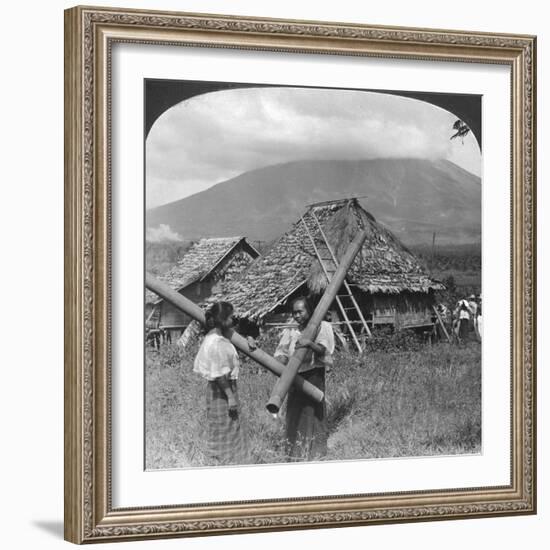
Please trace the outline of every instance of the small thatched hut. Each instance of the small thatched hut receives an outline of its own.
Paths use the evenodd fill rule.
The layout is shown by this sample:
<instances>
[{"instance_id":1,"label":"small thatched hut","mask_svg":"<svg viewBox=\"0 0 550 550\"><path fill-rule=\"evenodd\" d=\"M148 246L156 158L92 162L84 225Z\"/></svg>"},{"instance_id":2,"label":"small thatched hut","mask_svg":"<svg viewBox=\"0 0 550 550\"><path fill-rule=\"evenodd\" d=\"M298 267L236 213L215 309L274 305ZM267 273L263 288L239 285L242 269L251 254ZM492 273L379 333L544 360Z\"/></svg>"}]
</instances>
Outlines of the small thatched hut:
<instances>
[{"instance_id":1,"label":"small thatched hut","mask_svg":"<svg viewBox=\"0 0 550 550\"><path fill-rule=\"evenodd\" d=\"M259 256L259 252L242 237L238 237L202 239L193 245L180 259L176 265L158 278L178 292L194 302L203 302L213 293L220 290L219 285L224 281L229 281L244 270L253 260ZM181 333L192 319L150 291L146 289L145 296L145 305L146 324L150 327L163 329L170 338Z\"/></svg>"},{"instance_id":2,"label":"small thatched hut","mask_svg":"<svg viewBox=\"0 0 550 550\"><path fill-rule=\"evenodd\" d=\"M445 288L442 284L430 278L415 257L392 233L377 222L374 217L362 208L357 199L345 199L311 205L301 220L297 221L271 248L265 255L256 259L239 277L221 285L221 291L211 298L229 300L234 306L238 316L260 326L274 326L289 323L287 302L298 295L321 295L327 285L327 278L321 266L308 233L315 239L322 239L321 231L317 225L316 218L337 258L341 258L349 244L361 227L367 231L367 239L347 275L347 280L370 328L380 325L389 325L397 329L431 325L433 316L434 291ZM332 319L339 323L338 307L333 303Z\"/></svg>"}]
</instances>

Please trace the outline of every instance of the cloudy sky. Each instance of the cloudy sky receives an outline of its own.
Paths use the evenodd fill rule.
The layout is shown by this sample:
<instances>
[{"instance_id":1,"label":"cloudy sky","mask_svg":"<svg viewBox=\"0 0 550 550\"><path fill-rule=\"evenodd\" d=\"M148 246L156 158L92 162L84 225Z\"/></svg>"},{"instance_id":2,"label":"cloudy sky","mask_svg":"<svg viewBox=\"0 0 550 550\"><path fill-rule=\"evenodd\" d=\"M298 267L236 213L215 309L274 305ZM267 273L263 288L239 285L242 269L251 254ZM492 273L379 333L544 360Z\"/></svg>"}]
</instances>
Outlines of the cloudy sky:
<instances>
[{"instance_id":1,"label":"cloudy sky","mask_svg":"<svg viewBox=\"0 0 550 550\"><path fill-rule=\"evenodd\" d=\"M470 133L463 139L450 140L456 116L442 109L418 100L371 92L291 88L248 88L204 94L179 103L160 116L151 129L146 142L146 203L149 208L177 200L204 190L215 184L256 168L297 160L325 159L356 160L360 159L408 157L449 160L477 175L481 173L481 154L475 137Z\"/></svg>"}]
</instances>

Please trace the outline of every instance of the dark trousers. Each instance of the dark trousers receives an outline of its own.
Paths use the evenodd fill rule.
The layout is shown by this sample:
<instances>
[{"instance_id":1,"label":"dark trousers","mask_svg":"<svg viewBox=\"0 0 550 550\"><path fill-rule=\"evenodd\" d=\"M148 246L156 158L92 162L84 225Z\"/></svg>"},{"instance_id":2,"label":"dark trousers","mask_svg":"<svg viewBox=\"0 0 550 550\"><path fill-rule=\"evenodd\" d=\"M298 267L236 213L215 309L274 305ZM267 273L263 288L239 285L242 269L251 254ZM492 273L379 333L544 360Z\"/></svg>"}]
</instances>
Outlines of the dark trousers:
<instances>
[{"instance_id":1,"label":"dark trousers","mask_svg":"<svg viewBox=\"0 0 550 550\"><path fill-rule=\"evenodd\" d=\"M303 393L292 387L288 395L286 419L287 454L291 460L317 460L327 455L328 430L325 401L317 403ZM299 374L305 379L323 391L325 391L325 368L316 368Z\"/></svg>"}]
</instances>

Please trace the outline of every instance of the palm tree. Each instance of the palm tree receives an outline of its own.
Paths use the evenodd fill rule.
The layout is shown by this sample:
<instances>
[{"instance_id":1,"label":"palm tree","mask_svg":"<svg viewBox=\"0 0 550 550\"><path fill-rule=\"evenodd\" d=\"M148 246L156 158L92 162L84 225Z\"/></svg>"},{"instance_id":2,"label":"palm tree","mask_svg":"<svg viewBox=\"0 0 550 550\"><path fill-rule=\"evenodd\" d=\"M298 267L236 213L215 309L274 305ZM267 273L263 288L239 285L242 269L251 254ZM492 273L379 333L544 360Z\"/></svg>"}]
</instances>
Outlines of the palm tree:
<instances>
[{"instance_id":1,"label":"palm tree","mask_svg":"<svg viewBox=\"0 0 550 550\"><path fill-rule=\"evenodd\" d=\"M469 126L459 119L457 119L453 125L453 129L457 131L450 137L451 140L456 138L460 136L462 143L464 143L464 136L466 136L470 131L470 130Z\"/></svg>"}]
</instances>

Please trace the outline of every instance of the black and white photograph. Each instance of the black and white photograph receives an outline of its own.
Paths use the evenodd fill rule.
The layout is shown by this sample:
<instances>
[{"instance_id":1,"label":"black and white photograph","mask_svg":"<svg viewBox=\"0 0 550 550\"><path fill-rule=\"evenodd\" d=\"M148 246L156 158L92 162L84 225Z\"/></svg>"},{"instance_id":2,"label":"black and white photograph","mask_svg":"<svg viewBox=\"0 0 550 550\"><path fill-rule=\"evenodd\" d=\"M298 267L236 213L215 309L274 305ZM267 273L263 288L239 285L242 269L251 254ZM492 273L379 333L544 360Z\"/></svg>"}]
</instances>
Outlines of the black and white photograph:
<instances>
[{"instance_id":1,"label":"black and white photograph","mask_svg":"<svg viewBox=\"0 0 550 550\"><path fill-rule=\"evenodd\" d=\"M145 469L150 470L481 454L483 302L481 268L482 216L482 97L476 94L424 93L416 82L410 91L323 88L242 83L145 79L144 177L145 229L144 239Z\"/></svg>"}]
</instances>

